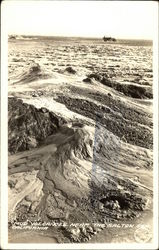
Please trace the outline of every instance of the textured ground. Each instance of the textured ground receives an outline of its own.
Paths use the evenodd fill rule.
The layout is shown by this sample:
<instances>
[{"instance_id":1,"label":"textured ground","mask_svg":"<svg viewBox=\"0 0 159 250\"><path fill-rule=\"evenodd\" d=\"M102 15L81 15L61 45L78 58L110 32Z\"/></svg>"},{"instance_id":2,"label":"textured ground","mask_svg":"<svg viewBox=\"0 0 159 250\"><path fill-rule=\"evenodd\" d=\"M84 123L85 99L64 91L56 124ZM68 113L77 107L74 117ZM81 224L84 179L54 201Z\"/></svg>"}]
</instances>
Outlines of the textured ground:
<instances>
[{"instance_id":1,"label":"textured ground","mask_svg":"<svg viewBox=\"0 0 159 250\"><path fill-rule=\"evenodd\" d=\"M25 235L32 242L87 242L132 242L136 240L134 233L138 225L144 223L152 229L152 211L153 183L152 179L153 161L152 149L153 145L152 102L152 81L148 80L151 74L151 62L149 65L148 56L152 47L143 47L142 54L138 47L131 46L111 45L106 48L108 60L102 55L101 46L80 44L69 45L62 44L60 47L46 41L37 43L36 52L32 53L35 42L10 42L9 68L8 129L9 173L8 181L9 195L9 236L10 242L18 242L17 234L21 233L20 241L24 242ZM54 223L54 226L50 225L47 230L35 231L27 229L13 230L13 224L28 221L29 225L37 222L42 223ZM109 222L114 225L133 224L133 228L122 228L119 233L116 228L108 227ZM124 69L126 53L130 62L128 66L132 69L129 73ZM136 65L140 69L133 70L131 56L138 59ZM121 68L109 63L123 58L122 64L118 63ZM130 81L131 77L135 80L136 74L142 75L137 83ZM131 74L129 85L124 78ZM145 57L145 63L138 64ZM145 70L143 75L144 66L148 70L149 74ZM109 72L114 71L113 78ZM89 69L91 63L94 69ZM108 65L104 68L105 61ZM32 57L34 62L30 63ZM82 65L79 62L80 56Z\"/></svg>"}]
</instances>

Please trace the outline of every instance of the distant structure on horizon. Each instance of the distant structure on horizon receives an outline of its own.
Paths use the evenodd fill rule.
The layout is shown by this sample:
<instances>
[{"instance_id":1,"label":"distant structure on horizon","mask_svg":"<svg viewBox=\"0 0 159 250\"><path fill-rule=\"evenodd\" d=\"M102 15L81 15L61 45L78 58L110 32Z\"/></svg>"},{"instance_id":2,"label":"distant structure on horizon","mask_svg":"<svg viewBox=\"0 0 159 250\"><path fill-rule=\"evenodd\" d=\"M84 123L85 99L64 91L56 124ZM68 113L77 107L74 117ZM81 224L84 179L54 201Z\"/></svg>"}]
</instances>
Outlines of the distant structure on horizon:
<instances>
[{"instance_id":1,"label":"distant structure on horizon","mask_svg":"<svg viewBox=\"0 0 159 250\"><path fill-rule=\"evenodd\" d=\"M18 37L15 35L9 35L8 38L11 39L16 39Z\"/></svg>"},{"instance_id":2,"label":"distant structure on horizon","mask_svg":"<svg viewBox=\"0 0 159 250\"><path fill-rule=\"evenodd\" d=\"M106 37L104 36L103 38L104 42L109 41L117 42L116 41L116 39L111 37Z\"/></svg>"}]
</instances>

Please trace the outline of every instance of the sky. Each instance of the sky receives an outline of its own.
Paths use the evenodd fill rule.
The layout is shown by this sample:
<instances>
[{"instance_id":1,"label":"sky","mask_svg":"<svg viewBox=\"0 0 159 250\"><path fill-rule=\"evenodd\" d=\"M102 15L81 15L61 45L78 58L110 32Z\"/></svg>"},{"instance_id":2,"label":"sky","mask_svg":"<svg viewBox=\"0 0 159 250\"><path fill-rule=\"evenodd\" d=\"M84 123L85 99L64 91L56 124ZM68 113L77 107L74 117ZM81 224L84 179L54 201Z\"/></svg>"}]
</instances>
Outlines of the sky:
<instances>
[{"instance_id":1,"label":"sky","mask_svg":"<svg viewBox=\"0 0 159 250\"><path fill-rule=\"evenodd\" d=\"M25 1L21 1L4 1L2 5L2 24L6 31L10 34L33 35L64 36L98 37L109 36L117 38L138 39L153 39L156 25L157 1Z\"/></svg>"}]
</instances>

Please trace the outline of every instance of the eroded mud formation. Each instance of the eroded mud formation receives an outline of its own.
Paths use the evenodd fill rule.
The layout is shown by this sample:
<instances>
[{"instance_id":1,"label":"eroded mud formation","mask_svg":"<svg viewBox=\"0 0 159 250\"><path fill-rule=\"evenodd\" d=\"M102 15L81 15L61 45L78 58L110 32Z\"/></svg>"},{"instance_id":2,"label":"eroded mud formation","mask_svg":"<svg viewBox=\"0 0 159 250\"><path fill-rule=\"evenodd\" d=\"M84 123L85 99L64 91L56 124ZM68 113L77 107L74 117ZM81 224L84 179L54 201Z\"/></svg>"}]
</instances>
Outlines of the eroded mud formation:
<instances>
[{"instance_id":1,"label":"eroded mud formation","mask_svg":"<svg viewBox=\"0 0 159 250\"><path fill-rule=\"evenodd\" d=\"M12 155L9 158L9 225L16 221L24 221L57 222L62 224L56 228L49 227L53 235L55 230L57 235L60 234L60 238L62 242L85 242L90 240L95 235L105 228L108 219L113 222L117 221L132 220L140 215L141 212L147 210L151 206L152 194L152 190L146 186L146 183L141 183L137 176L152 165L152 156L146 148L140 148L140 153L137 160L134 165L134 159L139 149L134 150L134 146L130 144L127 149L127 144L118 137L108 131L102 124L97 123L95 127L73 122L70 125L65 119L44 108L38 109L12 96L9 100L9 151ZM125 155L127 155L127 165L132 166L132 170L126 168L124 163ZM104 115L107 116L107 110L103 110ZM75 104L69 104L74 108Z\"/></svg>"},{"instance_id":2,"label":"eroded mud formation","mask_svg":"<svg viewBox=\"0 0 159 250\"><path fill-rule=\"evenodd\" d=\"M136 242L134 234L138 225L145 224L151 228L148 232L152 233L153 203L153 136L152 91L153 81L152 58L152 44L145 41L119 41L109 44L105 44L97 39L82 39L21 36L8 40L8 149L8 201L9 243L85 243L132 243ZM133 226L132 228L122 227L123 224ZM47 224L47 230L43 229Z\"/></svg>"},{"instance_id":3,"label":"eroded mud formation","mask_svg":"<svg viewBox=\"0 0 159 250\"><path fill-rule=\"evenodd\" d=\"M17 152L26 150L37 147L40 143L42 141L47 137L52 134L58 131L60 125L61 125L66 121L62 118L58 118L53 112L50 112L45 108L36 109L33 105L28 105L24 103L21 99L10 97L8 100L8 145L8 149L11 154Z\"/></svg>"},{"instance_id":4,"label":"eroded mud formation","mask_svg":"<svg viewBox=\"0 0 159 250\"><path fill-rule=\"evenodd\" d=\"M147 99L152 99L153 97L152 88L149 86L145 86L129 84L126 84L113 81L111 79L110 80L106 74L93 73L89 75L88 76L89 79L95 78L94 79L101 82L102 84L112 88L122 93L127 96L134 97L132 98Z\"/></svg>"}]
</instances>

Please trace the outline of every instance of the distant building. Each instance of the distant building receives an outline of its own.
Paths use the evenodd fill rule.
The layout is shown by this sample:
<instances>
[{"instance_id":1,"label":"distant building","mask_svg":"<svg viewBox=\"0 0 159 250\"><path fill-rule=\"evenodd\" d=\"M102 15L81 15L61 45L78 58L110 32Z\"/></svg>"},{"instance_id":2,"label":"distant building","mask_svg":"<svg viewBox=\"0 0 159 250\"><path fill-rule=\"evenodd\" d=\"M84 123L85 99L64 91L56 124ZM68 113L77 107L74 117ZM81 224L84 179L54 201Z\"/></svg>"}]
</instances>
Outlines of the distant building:
<instances>
[{"instance_id":1,"label":"distant building","mask_svg":"<svg viewBox=\"0 0 159 250\"><path fill-rule=\"evenodd\" d=\"M18 37L15 35L9 35L9 39L16 39Z\"/></svg>"},{"instance_id":2,"label":"distant building","mask_svg":"<svg viewBox=\"0 0 159 250\"><path fill-rule=\"evenodd\" d=\"M116 42L116 39L111 37L105 37L104 35L103 39L106 43L106 41L111 41Z\"/></svg>"}]
</instances>

